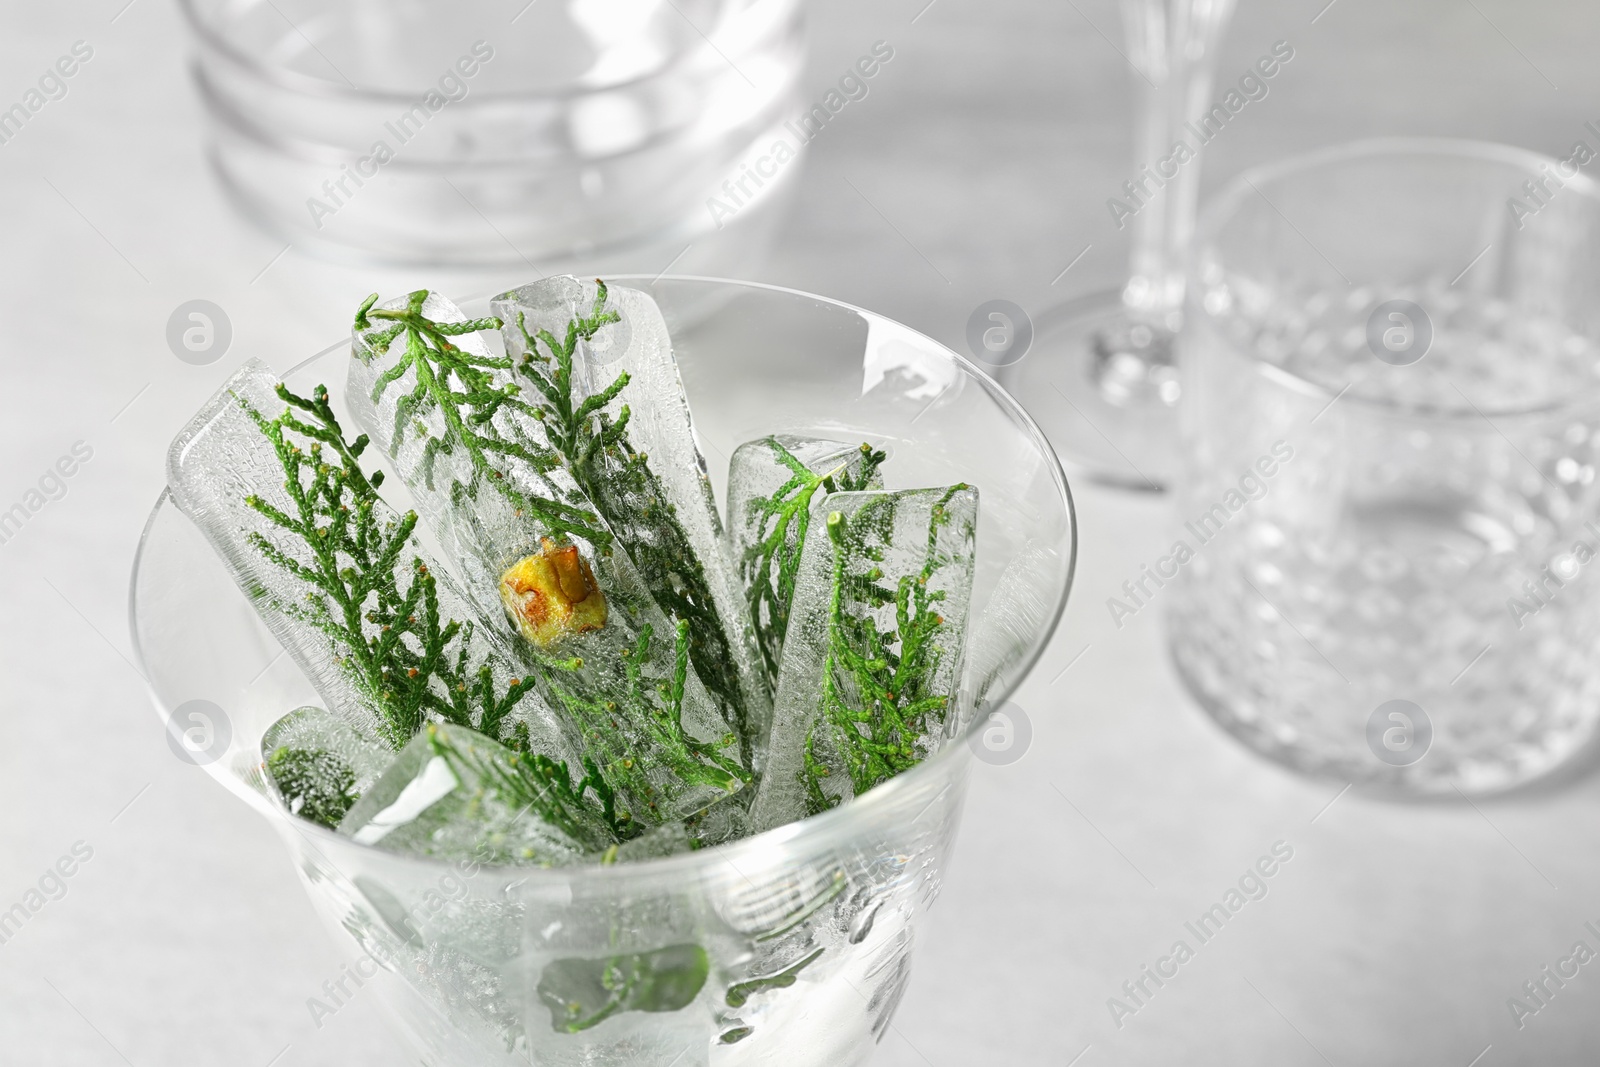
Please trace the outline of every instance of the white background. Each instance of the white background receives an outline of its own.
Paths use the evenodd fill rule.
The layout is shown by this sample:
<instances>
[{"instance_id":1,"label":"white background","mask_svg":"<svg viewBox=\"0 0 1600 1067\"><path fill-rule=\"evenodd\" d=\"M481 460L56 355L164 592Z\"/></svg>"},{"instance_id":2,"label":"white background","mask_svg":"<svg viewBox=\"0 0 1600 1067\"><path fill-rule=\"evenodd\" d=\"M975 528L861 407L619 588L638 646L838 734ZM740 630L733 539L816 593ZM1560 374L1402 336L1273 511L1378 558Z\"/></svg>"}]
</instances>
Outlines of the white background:
<instances>
[{"instance_id":1,"label":"white background","mask_svg":"<svg viewBox=\"0 0 1600 1067\"><path fill-rule=\"evenodd\" d=\"M0 1063L154 1067L405 1063L374 1003L358 998L317 1029L304 1003L345 961L320 929L268 825L170 752L128 657L125 584L138 531L161 485L163 448L180 422L248 356L283 369L337 340L361 296L429 285L464 293L480 280L350 271L307 259L235 218L204 169L183 26L164 0L7 4L0 8L0 103L10 104L76 39L92 43L95 57L0 155L0 503L7 507L78 439L95 451L69 488L0 549L0 910L80 839L95 850L67 892L0 948ZM1372 803L1264 765L1219 733L1182 694L1166 664L1155 610L1114 629L1104 600L1168 544L1166 504L1078 485L1082 538L1078 584L1056 643L1018 699L1033 720L1033 749L1011 768L978 767L948 886L920 938L913 984L878 1059L889 1066L1161 1064L1552 1064L1594 1062L1600 1031L1600 962L1589 966L1519 1033L1505 1005L1521 984L1600 923L1600 783L1587 775L1513 801L1411 808ZM859 303L960 346L967 315L982 300L1003 296L1031 309L1117 279L1126 250L1103 205L1130 170L1129 87L1114 4L1098 0L825 0L814 6L813 96L880 38L893 42L897 57L811 148L798 205L762 278ZM1593 5L1515 0L1339 0L1312 23L1326 0L1244 1L1219 64L1229 80L1283 38L1297 57L1208 151L1208 188L1245 165L1352 136L1435 132L1500 140L1562 155L1600 113L1600 12ZM1264 901L1250 905L1121 1030L1105 1003L1279 839L1295 849ZM167 351L163 326L178 303L203 296L228 310L236 339L219 364L188 367ZM526 280L500 274L483 291Z\"/></svg>"}]
</instances>

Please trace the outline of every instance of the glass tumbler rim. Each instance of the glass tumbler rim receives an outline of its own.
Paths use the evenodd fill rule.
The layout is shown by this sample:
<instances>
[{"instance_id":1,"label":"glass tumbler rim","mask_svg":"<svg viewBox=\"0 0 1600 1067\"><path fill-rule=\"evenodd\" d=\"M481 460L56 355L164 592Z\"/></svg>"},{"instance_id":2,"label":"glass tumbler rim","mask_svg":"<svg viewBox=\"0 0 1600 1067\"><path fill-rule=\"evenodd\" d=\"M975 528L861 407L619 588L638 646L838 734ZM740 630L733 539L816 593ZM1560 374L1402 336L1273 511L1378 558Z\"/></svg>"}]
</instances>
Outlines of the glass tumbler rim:
<instances>
[{"instance_id":1,"label":"glass tumbler rim","mask_svg":"<svg viewBox=\"0 0 1600 1067\"><path fill-rule=\"evenodd\" d=\"M961 734L915 767L826 812L710 848L670 856L641 859L607 866L591 863L549 868L500 868L531 884L559 884L579 878L644 882L685 875L721 862L737 863L739 856L804 850L809 842L850 836L852 827L892 808L903 795L940 776L951 760L963 758L961 750L985 723L985 717L976 713ZM1074 582L1078 548L1078 530L1074 497L1058 457L1040 427L1016 399L970 359L933 338L884 315L841 300L775 284L693 275L618 274L606 276L609 283L683 283L771 292L793 298L815 301L898 326L946 356L1029 436L1061 501L1069 544L1064 571L1050 607L1040 619L1028 648L1017 660L1010 684L989 694L984 706L1000 707L1030 675L1056 631ZM138 594L140 570L151 531L171 500L171 488L163 486L141 531L129 579L128 618L134 664L158 713L169 712L149 678L152 674L140 636ZM295 832L345 848L364 848L397 862L454 870L453 861L436 857L385 853L306 820L295 820ZM277 822L294 818L240 785L225 769L213 772L230 789ZM339 350L337 346L291 367L286 377Z\"/></svg>"},{"instance_id":2,"label":"glass tumbler rim","mask_svg":"<svg viewBox=\"0 0 1600 1067\"><path fill-rule=\"evenodd\" d=\"M1504 143L1465 138L1407 135L1364 138L1333 144L1250 167L1233 177L1205 204L1196 227L1195 258L1197 262L1248 199L1258 195L1273 206L1263 191L1273 184L1320 168L1384 157L1398 160L1408 157L1506 165L1537 174L1541 165L1558 166L1559 160L1547 154ZM1332 402L1338 399L1382 417L1442 423L1495 420L1541 420L1559 417L1600 404L1600 381L1590 392L1521 408L1482 410L1469 402L1463 407L1402 406L1382 397L1351 395L1279 366L1252 352L1247 356L1264 376L1290 390ZM1560 179L1575 191L1600 205L1600 182L1582 172Z\"/></svg>"},{"instance_id":3,"label":"glass tumbler rim","mask_svg":"<svg viewBox=\"0 0 1600 1067\"><path fill-rule=\"evenodd\" d=\"M196 40L205 48L251 76L285 91L328 100L345 100L366 103L415 103L419 91L355 86L308 74L280 65L262 63L257 57L239 48L201 14L198 7L200 0L177 0L178 7ZM615 82L592 86L564 84L538 90L488 90L477 92L451 105L457 110L501 106L511 102L540 102L557 103L596 94L627 90L652 82L677 65L676 59L665 67ZM755 0L775 6L797 6L802 0Z\"/></svg>"}]
</instances>

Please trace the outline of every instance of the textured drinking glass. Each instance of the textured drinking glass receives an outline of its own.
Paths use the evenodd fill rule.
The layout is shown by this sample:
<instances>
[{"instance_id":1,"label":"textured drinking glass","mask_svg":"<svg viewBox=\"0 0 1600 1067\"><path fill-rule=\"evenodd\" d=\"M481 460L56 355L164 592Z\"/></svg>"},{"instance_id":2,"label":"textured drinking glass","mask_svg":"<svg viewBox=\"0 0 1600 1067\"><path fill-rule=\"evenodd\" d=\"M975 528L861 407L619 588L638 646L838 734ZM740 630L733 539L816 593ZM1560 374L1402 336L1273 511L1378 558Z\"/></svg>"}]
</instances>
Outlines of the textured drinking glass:
<instances>
[{"instance_id":1,"label":"textured drinking glass","mask_svg":"<svg viewBox=\"0 0 1600 1067\"><path fill-rule=\"evenodd\" d=\"M663 859L553 870L454 864L381 852L283 813L264 793L259 739L272 721L316 698L186 517L162 494L140 544L132 582L131 624L137 653L175 752L197 763L266 816L280 832L319 911L355 958L344 996L379 996L424 1063L445 1067L494 1064L832 1067L865 1063L888 1025L908 978L918 915L936 894L963 798L970 744L956 742L911 771L829 813L721 847ZM873 442L890 450L894 485L971 483L981 490L973 609L961 706L968 740L1036 662L1063 608L1072 577L1076 537L1070 496L1053 453L1019 406L970 364L934 342L887 319L818 297L748 284L666 278L616 280L651 292L666 314L702 443L720 493L728 459L738 444L777 431ZM619 988L624 1009L578 1032L566 1032L567 1005L575 991L599 1003ZM291 374L292 389L327 382L337 401L346 368L336 355ZM339 1007L323 988L306 990L332 1011Z\"/></svg>"},{"instance_id":2,"label":"textured drinking glass","mask_svg":"<svg viewBox=\"0 0 1600 1067\"><path fill-rule=\"evenodd\" d=\"M742 180L779 139L798 149L781 124L795 109L795 82L804 60L800 0L572 0L565 2L310 0L180 0L197 43L193 75L207 115L211 159L224 187L244 213L287 242L338 256L399 262L489 265L628 258L661 265L704 236L719 270L733 270L765 240L798 170L791 153L760 168L765 180L746 181L731 218L708 207L711 197L730 202L722 182Z\"/></svg>"},{"instance_id":3,"label":"textured drinking glass","mask_svg":"<svg viewBox=\"0 0 1600 1067\"><path fill-rule=\"evenodd\" d=\"M1206 214L1191 297L1192 333L1185 339L1185 430L1191 462L1179 501L1180 540L1134 591L1157 596L1167 581L1171 654L1194 695L1224 727L1260 752L1304 770L1412 794L1484 793L1512 787L1556 768L1594 734L1600 698L1600 588L1589 571L1600 544L1595 468L1600 442L1600 193L1576 165L1505 147L1456 141L1384 140L1336 148L1243 175Z\"/></svg>"}]
</instances>

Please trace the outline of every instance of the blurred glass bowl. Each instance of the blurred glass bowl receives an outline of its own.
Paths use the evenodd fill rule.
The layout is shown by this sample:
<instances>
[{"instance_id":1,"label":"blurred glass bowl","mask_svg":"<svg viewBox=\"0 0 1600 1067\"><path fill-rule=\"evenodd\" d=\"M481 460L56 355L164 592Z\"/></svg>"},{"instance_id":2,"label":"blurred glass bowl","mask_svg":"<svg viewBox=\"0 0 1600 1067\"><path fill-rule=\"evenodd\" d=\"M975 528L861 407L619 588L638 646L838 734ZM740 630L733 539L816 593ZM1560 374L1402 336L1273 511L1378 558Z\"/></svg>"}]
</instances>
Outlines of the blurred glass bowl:
<instances>
[{"instance_id":1,"label":"blurred glass bowl","mask_svg":"<svg viewBox=\"0 0 1600 1067\"><path fill-rule=\"evenodd\" d=\"M666 265L690 243L703 245L681 269L738 272L765 244L799 170L789 158L748 177L779 140L799 149L781 125L795 110L795 83L804 61L800 0L566 0L426 2L422 0L179 0L197 44L193 73L207 116L210 158L227 193L245 215L290 244L338 259L447 266L623 263L626 269ZM743 180L743 192L732 198L723 183ZM710 206L715 197L733 213Z\"/></svg>"}]
</instances>

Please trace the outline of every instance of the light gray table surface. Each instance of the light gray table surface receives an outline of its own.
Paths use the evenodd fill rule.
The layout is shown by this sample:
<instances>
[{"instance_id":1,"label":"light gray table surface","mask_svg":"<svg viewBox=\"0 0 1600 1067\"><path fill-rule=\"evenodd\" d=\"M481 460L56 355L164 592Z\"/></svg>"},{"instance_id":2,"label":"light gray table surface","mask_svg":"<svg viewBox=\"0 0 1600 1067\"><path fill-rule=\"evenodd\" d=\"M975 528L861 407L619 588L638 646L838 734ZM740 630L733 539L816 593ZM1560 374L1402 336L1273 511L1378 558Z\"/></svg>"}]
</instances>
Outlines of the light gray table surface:
<instances>
[{"instance_id":1,"label":"light gray table surface","mask_svg":"<svg viewBox=\"0 0 1600 1067\"><path fill-rule=\"evenodd\" d=\"M125 618L128 569L173 430L248 356L283 369L335 341L361 295L419 285L416 275L350 270L307 258L236 219L204 168L182 24L166 0L9 4L0 9L0 102L9 103L77 39L92 43L94 58L0 155L0 507L9 505L78 440L93 456L0 553L0 911L76 844L93 855L0 951L0 1064L368 1066L406 1062L375 1003L359 998L317 1027L305 1003L345 960L320 928L270 828L199 770L174 759L131 664ZM978 767L945 891L920 934L914 981L877 1060L892 1067L1105 1064L1555 1064L1595 1062L1600 1035L1600 967L1588 966L1519 1031L1506 1000L1600 923L1600 780L1590 776L1510 801L1421 807L1385 805L1290 775L1247 754L1199 714L1168 669L1156 611L1114 628L1105 599L1168 543L1166 503L1077 485L1082 549L1073 599L1049 654L1018 697L1035 727L1031 751L1009 768ZM816 93L879 38L897 49L870 94L813 144L794 212L761 278L861 303L958 346L970 311L997 295L1032 309L1116 279L1127 250L1104 205L1128 172L1130 93L1115 7L1106 0L823 0L811 18ZM1209 151L1207 187L1249 164L1350 137L1397 132L1483 137L1563 155L1600 111L1600 7L1570 3L1467 0L1243 2L1219 63L1228 81L1281 38L1297 58ZM1106 1003L1277 841L1294 853L1255 902L1119 1028ZM236 338L221 363L182 365L162 340L169 311L198 296L226 307ZM485 291L524 279L500 274L423 278L448 291Z\"/></svg>"}]
</instances>

